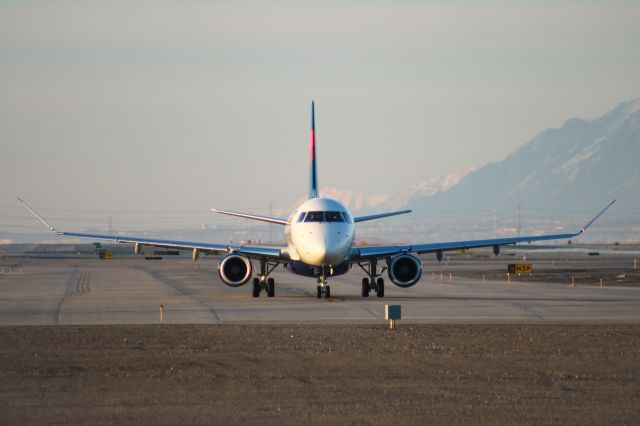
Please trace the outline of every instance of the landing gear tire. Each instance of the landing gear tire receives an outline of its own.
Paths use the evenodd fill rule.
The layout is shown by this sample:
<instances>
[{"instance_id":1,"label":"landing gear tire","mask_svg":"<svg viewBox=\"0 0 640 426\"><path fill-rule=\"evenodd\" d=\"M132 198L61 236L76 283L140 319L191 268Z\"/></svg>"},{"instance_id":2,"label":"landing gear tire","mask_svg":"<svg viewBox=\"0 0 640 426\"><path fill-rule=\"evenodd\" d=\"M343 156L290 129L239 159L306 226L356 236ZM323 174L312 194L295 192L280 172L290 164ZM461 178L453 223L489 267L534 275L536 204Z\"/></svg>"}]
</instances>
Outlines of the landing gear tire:
<instances>
[{"instance_id":1,"label":"landing gear tire","mask_svg":"<svg viewBox=\"0 0 640 426\"><path fill-rule=\"evenodd\" d=\"M362 297L368 297L371 288L370 287L370 282L368 278L363 278L362 281L362 291L361 293Z\"/></svg>"},{"instance_id":2,"label":"landing gear tire","mask_svg":"<svg viewBox=\"0 0 640 426\"><path fill-rule=\"evenodd\" d=\"M259 297L260 293L260 282L259 278L255 278L253 279L252 288L252 296L255 298Z\"/></svg>"},{"instance_id":3,"label":"landing gear tire","mask_svg":"<svg viewBox=\"0 0 640 426\"><path fill-rule=\"evenodd\" d=\"M330 288L329 286L325 286L325 298L328 299L330 298Z\"/></svg>"},{"instance_id":4,"label":"landing gear tire","mask_svg":"<svg viewBox=\"0 0 640 426\"><path fill-rule=\"evenodd\" d=\"M321 286L318 285L317 288L317 297L319 300L322 296L322 290Z\"/></svg>"},{"instance_id":5,"label":"landing gear tire","mask_svg":"<svg viewBox=\"0 0 640 426\"><path fill-rule=\"evenodd\" d=\"M377 296L377 297L381 298L384 297L384 289L385 291L384 284L384 279L382 278L378 278L376 282L377 290L376 288Z\"/></svg>"},{"instance_id":6,"label":"landing gear tire","mask_svg":"<svg viewBox=\"0 0 640 426\"><path fill-rule=\"evenodd\" d=\"M269 278L267 281L267 297L271 298L274 297L275 293L275 282L273 278Z\"/></svg>"}]
</instances>

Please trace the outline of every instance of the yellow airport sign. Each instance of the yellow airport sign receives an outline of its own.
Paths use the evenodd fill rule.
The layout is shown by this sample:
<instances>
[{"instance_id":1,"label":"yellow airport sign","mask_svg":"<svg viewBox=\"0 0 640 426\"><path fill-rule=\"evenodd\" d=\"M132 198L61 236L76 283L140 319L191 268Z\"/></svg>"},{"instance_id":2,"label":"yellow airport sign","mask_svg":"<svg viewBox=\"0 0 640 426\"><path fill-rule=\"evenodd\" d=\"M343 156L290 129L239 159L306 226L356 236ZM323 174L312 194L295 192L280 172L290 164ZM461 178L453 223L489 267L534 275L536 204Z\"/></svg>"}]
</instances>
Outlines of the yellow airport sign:
<instances>
[{"instance_id":1,"label":"yellow airport sign","mask_svg":"<svg viewBox=\"0 0 640 426\"><path fill-rule=\"evenodd\" d=\"M524 275L522 274L532 275L532 264L530 263L520 263L516 264L509 264L508 267L508 272L511 274Z\"/></svg>"}]
</instances>

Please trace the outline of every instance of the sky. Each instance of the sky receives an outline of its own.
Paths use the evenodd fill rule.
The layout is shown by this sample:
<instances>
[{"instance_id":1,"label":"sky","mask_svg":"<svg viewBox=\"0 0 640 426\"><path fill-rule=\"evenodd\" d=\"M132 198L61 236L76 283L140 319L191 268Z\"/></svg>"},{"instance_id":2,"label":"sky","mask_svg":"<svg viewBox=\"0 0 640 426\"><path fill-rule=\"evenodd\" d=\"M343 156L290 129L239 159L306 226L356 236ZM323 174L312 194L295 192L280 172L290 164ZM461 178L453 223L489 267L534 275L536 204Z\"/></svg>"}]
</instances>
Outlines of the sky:
<instances>
[{"instance_id":1,"label":"sky","mask_svg":"<svg viewBox=\"0 0 640 426\"><path fill-rule=\"evenodd\" d=\"M313 1L20 1L0 1L0 233L21 214L17 209L16 194L59 218L80 210L103 218L110 212L204 213L213 207L265 211L270 203L277 209L288 208L307 195L310 103L315 99L319 181L326 193L353 193L374 201L395 197L424 182L477 168L503 158L543 129L560 126L570 117L598 117L620 102L640 96L640 1Z\"/></svg>"}]
</instances>

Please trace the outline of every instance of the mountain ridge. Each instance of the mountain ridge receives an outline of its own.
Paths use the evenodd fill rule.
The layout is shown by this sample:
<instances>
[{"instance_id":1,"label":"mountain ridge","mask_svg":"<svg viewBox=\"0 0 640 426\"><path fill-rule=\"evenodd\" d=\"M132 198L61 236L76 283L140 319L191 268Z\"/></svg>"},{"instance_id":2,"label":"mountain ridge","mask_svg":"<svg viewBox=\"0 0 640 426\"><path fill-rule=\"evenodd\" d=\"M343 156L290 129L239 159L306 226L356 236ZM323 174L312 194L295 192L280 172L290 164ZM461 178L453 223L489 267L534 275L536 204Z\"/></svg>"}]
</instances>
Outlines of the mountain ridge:
<instances>
[{"instance_id":1,"label":"mountain ridge","mask_svg":"<svg viewBox=\"0 0 640 426\"><path fill-rule=\"evenodd\" d=\"M617 208L632 211L640 211L640 98L620 103L602 116L589 120L570 118L559 128L550 128L540 132L501 161L490 163L470 173L448 189L430 196L415 196L407 203L407 207L423 211L454 210L472 210L480 208L505 209L514 209L521 204L542 209L556 209L592 210L615 198L620 199Z\"/></svg>"}]
</instances>

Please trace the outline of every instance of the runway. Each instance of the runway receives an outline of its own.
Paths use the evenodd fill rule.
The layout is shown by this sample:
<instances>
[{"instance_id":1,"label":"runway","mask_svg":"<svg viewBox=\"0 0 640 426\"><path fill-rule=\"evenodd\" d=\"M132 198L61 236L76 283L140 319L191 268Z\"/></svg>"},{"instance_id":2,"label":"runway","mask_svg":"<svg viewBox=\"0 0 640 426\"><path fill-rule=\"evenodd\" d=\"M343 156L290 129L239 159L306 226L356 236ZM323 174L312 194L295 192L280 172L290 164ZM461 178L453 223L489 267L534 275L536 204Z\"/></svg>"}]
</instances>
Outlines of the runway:
<instances>
[{"instance_id":1,"label":"runway","mask_svg":"<svg viewBox=\"0 0 640 426\"><path fill-rule=\"evenodd\" d=\"M373 292L369 298L360 297L360 281L363 275L356 266L349 274L330 279L332 299L315 299L315 280L294 275L279 269L272 275L276 281L276 298L251 298L249 285L239 288L226 287L217 276L217 259L206 258L194 263L184 257L147 262L142 257L124 256L110 261L89 257L69 257L58 259L19 259L22 272L0 274L0 325L155 324L160 322L160 305L164 306L164 323L176 324L367 324L384 322L384 304L402 305L402 323L448 324L565 323L640 323L640 287L618 287L609 283L601 288L594 282L578 282L574 288L567 282L536 283L536 275L509 284L505 279L485 280L461 276L470 271L506 271L506 264L515 260L506 256L490 259L452 259L441 264L425 259L423 279L409 290L396 287L387 279L386 298L378 299ZM581 270L592 268L610 275L631 265L631 260L620 256L601 256L596 260L583 255L540 254L530 260L541 273L564 262L563 268Z\"/></svg>"}]
</instances>

